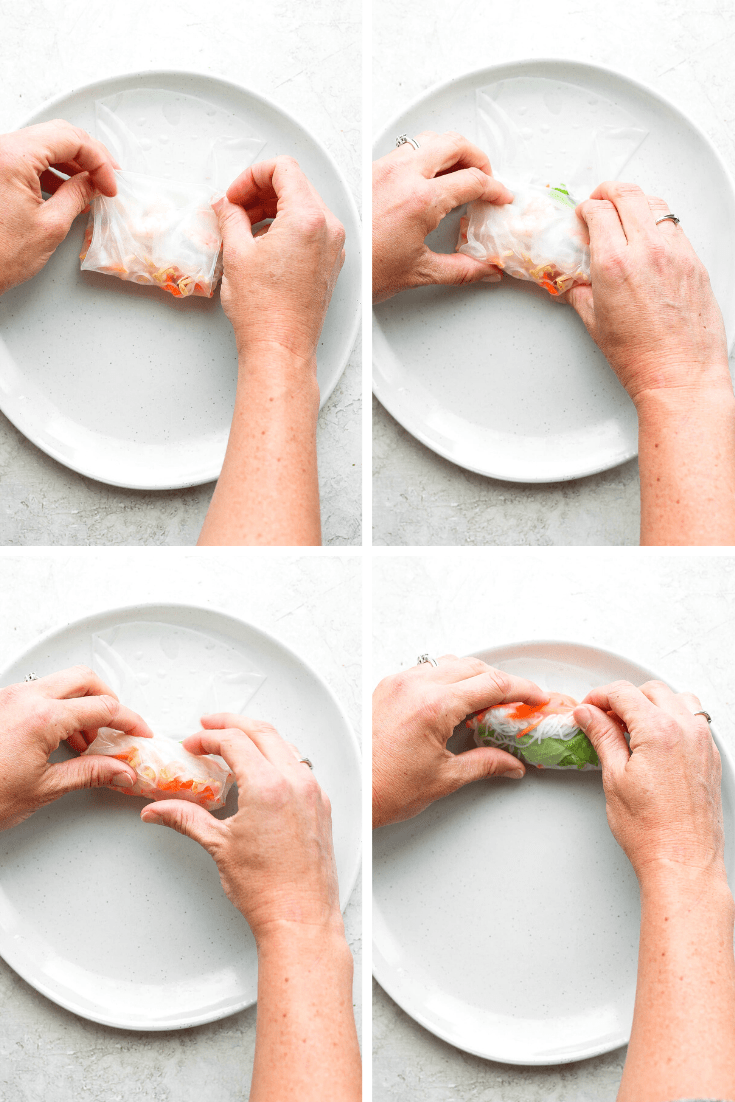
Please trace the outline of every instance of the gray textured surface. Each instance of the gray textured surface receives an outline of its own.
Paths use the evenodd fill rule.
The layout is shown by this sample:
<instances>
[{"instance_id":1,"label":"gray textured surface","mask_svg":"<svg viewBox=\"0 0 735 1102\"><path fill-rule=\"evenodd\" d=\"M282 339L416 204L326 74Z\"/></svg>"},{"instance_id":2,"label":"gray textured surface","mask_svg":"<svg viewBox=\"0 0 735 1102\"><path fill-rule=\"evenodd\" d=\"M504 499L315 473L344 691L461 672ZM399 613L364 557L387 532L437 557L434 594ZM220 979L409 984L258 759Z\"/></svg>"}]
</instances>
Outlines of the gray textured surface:
<instances>
[{"instance_id":1,"label":"gray textured surface","mask_svg":"<svg viewBox=\"0 0 735 1102\"><path fill-rule=\"evenodd\" d=\"M735 749L733 646L735 635L735 558L601 550L499 550L482 552L437 552L423 557L378 555L373 565L373 681L414 663L418 652L465 654L496 645L535 639L558 639L603 647L649 667L680 689L695 691L714 719L719 736ZM376 983L373 1004L373 1102L613 1102L625 1058L625 1049L565 1066L521 1068L487 1061L461 1052L432 1035L403 1012Z\"/></svg>"},{"instance_id":2,"label":"gray textured surface","mask_svg":"<svg viewBox=\"0 0 735 1102\"><path fill-rule=\"evenodd\" d=\"M267 96L303 123L330 150L359 200L360 130L360 20L357 0L307 0L296 5L281 2L270 5L221 0L213 17L194 0L128 0L122 5L108 5L99 0L30 0L20 7L11 0L0 0L0 134L16 126L20 119L51 98L79 85L115 73L151 68L192 69L237 82ZM30 443L0 413L0 543L7 545L178 545L195 543L214 488L212 484L188 490L150 493L122 490L96 483L56 463ZM324 543L350 546L361 541L360 422L361 373L358 343L341 380L319 419L318 446Z\"/></svg>"},{"instance_id":3,"label":"gray textured surface","mask_svg":"<svg viewBox=\"0 0 735 1102\"><path fill-rule=\"evenodd\" d=\"M496 0L480 5L463 0L450 6L440 0L403 0L399 6L386 0L374 0L374 75L373 120L376 132L403 106L434 85L459 74L496 63L529 57L561 57L608 66L650 85L687 113L714 143L732 173L735 169L735 77L730 59L735 28L735 8L730 2L708 2L695 6L685 0L623 0L612 6L589 0L562 0L550 5L541 0L528 0L518 9ZM374 543L384 545L637 545L639 519L637 462L630 462L606 473L562 484L525 486L493 480L467 472L434 454L402 429L377 402L374 406Z\"/></svg>"},{"instance_id":4,"label":"gray textured surface","mask_svg":"<svg viewBox=\"0 0 735 1102\"><path fill-rule=\"evenodd\" d=\"M17 551L0 548L0 654L3 664L43 633L99 610L135 602L172 601L206 605L245 619L270 632L305 658L332 688L356 731L361 719L361 623L353 610L360 607L360 565L357 558L286 555L187 549ZM131 1099L142 1102L240 1102L247 1098L255 1041L255 1007L215 1023L187 1030L145 1034L108 1028L75 1016L36 992L0 959L0 1102L66 1102L71 1099L110 1102ZM355 957L355 1006L360 1021L360 894L359 881L345 914L348 939ZM84 936L82 931L69 931L69 937Z\"/></svg>"}]
</instances>

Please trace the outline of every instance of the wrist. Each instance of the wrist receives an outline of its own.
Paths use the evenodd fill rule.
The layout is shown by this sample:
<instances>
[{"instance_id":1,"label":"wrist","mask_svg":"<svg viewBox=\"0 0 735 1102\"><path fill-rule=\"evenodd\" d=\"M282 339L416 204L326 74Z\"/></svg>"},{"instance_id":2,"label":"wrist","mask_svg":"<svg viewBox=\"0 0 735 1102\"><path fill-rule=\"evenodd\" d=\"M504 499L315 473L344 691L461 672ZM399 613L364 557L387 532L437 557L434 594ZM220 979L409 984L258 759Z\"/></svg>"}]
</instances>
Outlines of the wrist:
<instances>
[{"instance_id":1,"label":"wrist","mask_svg":"<svg viewBox=\"0 0 735 1102\"><path fill-rule=\"evenodd\" d=\"M718 912L731 919L735 911L735 905L723 861L719 859L706 867L685 866L670 861L650 863L637 871L640 888L642 907L661 907L675 914L688 914L701 908L706 912Z\"/></svg>"},{"instance_id":2,"label":"wrist","mask_svg":"<svg viewBox=\"0 0 735 1102\"><path fill-rule=\"evenodd\" d=\"M714 410L720 415L731 414L735 411L735 397L728 367L720 365L706 384L696 383L686 385L654 387L643 390L631 396L635 404L639 419L655 421L663 425L681 418L690 418L699 414L710 416Z\"/></svg>"},{"instance_id":3,"label":"wrist","mask_svg":"<svg viewBox=\"0 0 735 1102\"><path fill-rule=\"evenodd\" d=\"M335 951L343 946L349 954L342 913L338 910L319 921L305 922L278 919L264 925L254 933L259 954L268 953L282 954L286 952L296 951L300 954L320 953L326 948Z\"/></svg>"}]
</instances>

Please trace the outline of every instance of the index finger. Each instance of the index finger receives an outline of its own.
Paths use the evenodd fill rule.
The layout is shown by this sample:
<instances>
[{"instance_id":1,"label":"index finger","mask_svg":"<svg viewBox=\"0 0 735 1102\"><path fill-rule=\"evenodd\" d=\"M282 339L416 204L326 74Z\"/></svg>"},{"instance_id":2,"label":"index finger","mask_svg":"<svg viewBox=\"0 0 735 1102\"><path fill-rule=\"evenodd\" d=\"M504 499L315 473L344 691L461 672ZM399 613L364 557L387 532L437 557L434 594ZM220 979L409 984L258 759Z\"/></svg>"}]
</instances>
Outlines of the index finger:
<instances>
[{"instance_id":1,"label":"index finger","mask_svg":"<svg viewBox=\"0 0 735 1102\"><path fill-rule=\"evenodd\" d=\"M73 723L76 729L85 730L98 730L103 726L132 736L148 738L153 737L153 732L139 714L119 703L117 698L109 696L91 696L65 701L63 706L65 714Z\"/></svg>"},{"instance_id":2,"label":"index finger","mask_svg":"<svg viewBox=\"0 0 735 1102\"><path fill-rule=\"evenodd\" d=\"M647 198L640 187L634 184L618 181L605 181L592 192L591 200L607 200L613 204L618 212L624 233L629 243L642 238L651 238L655 231L655 221Z\"/></svg>"},{"instance_id":3,"label":"index finger","mask_svg":"<svg viewBox=\"0 0 735 1102\"><path fill-rule=\"evenodd\" d=\"M242 791L247 783L263 775L263 771L271 768L270 764L255 744L246 733L239 729L227 728L202 731L183 739L182 746L194 755L212 754L219 755L234 772L238 787Z\"/></svg>"},{"instance_id":4,"label":"index finger","mask_svg":"<svg viewBox=\"0 0 735 1102\"><path fill-rule=\"evenodd\" d=\"M511 191L492 176L474 167L449 172L437 177L432 182L431 186L439 196L443 205L450 209L475 200L480 200L499 205L512 202L514 197Z\"/></svg>"},{"instance_id":5,"label":"index finger","mask_svg":"<svg viewBox=\"0 0 735 1102\"><path fill-rule=\"evenodd\" d=\"M272 160L260 162L246 169L227 189L227 197L231 202L247 209L256 205L260 207L275 199L277 203L277 211L292 206L300 207L318 205L321 209L325 209L323 202L296 161L290 157L278 157Z\"/></svg>"},{"instance_id":6,"label":"index finger","mask_svg":"<svg viewBox=\"0 0 735 1102\"><path fill-rule=\"evenodd\" d=\"M495 705L520 702L530 705L539 705L549 701L549 694L531 681L491 667L487 671L456 683L453 687L455 696L464 708L466 715Z\"/></svg>"},{"instance_id":7,"label":"index finger","mask_svg":"<svg viewBox=\"0 0 735 1102\"><path fill-rule=\"evenodd\" d=\"M280 769L289 769L299 762L290 746L272 725L266 722L233 713L221 713L200 717L203 728L210 730L233 728L241 731L249 737L264 757Z\"/></svg>"},{"instance_id":8,"label":"index finger","mask_svg":"<svg viewBox=\"0 0 735 1102\"><path fill-rule=\"evenodd\" d=\"M583 703L593 704L605 712L612 712L622 720L628 729L637 721L642 722L651 721L660 714L660 710L636 687L627 681L619 681L594 689L585 697Z\"/></svg>"},{"instance_id":9,"label":"index finger","mask_svg":"<svg viewBox=\"0 0 735 1102\"><path fill-rule=\"evenodd\" d=\"M430 178L451 169L476 167L489 176L493 175L488 155L458 132L449 131L438 135L431 134L424 138L424 134L418 135L419 149L415 151L414 163L423 176Z\"/></svg>"},{"instance_id":10,"label":"index finger","mask_svg":"<svg viewBox=\"0 0 735 1102\"><path fill-rule=\"evenodd\" d=\"M116 693L89 667L81 664L70 668L42 677L30 683L46 694L59 699L81 697L92 695L106 695L118 699Z\"/></svg>"},{"instance_id":11,"label":"index finger","mask_svg":"<svg viewBox=\"0 0 735 1102\"><path fill-rule=\"evenodd\" d=\"M51 122L38 124L17 132L14 136L16 146L23 152L33 155L43 155L45 162L44 168L63 162L75 162L81 170L89 172L93 184L103 195L114 196L118 192L114 171L117 166L112 156L102 143L94 139L85 131L63 120L55 120Z\"/></svg>"},{"instance_id":12,"label":"index finger","mask_svg":"<svg viewBox=\"0 0 735 1102\"><path fill-rule=\"evenodd\" d=\"M586 226L589 234L592 263L594 264L598 252L607 249L614 251L619 251L627 246L627 241L618 212L614 204L607 200L600 200L591 198L579 204L576 208L576 214Z\"/></svg>"}]
</instances>

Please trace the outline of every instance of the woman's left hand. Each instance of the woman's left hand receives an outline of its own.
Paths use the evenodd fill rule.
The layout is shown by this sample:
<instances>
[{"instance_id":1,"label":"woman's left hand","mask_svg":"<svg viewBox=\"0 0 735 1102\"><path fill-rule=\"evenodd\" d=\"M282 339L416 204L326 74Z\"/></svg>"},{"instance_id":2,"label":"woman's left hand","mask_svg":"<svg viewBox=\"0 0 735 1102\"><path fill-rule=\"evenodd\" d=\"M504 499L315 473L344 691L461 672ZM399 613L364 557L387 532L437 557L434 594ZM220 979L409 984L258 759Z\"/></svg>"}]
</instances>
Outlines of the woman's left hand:
<instances>
[{"instance_id":1,"label":"woman's left hand","mask_svg":"<svg viewBox=\"0 0 735 1102\"><path fill-rule=\"evenodd\" d=\"M417 135L418 151L406 142L373 164L373 302L380 302L405 289L430 284L457 285L487 279L494 281L501 279L498 268L461 253L446 254L433 252L424 241L451 210L465 203L478 199L503 205L512 201L512 193L493 177L489 160L483 152L458 133L424 131Z\"/></svg>"},{"instance_id":2,"label":"woman's left hand","mask_svg":"<svg viewBox=\"0 0 735 1102\"><path fill-rule=\"evenodd\" d=\"M123 706L112 691L93 670L80 665L30 682L15 684L0 690L0 829L11 827L25 820L35 811L68 792L85 788L105 786L132 787L136 778L133 768L115 758L93 755L53 764L48 759L64 740L73 750L84 751L96 736L100 727L107 727L135 736L152 737L151 730L138 714Z\"/></svg>"},{"instance_id":3,"label":"woman's left hand","mask_svg":"<svg viewBox=\"0 0 735 1102\"><path fill-rule=\"evenodd\" d=\"M43 267L66 236L74 220L90 202L96 190L113 197L118 191L113 169L119 167L107 149L83 130L61 119L28 127L0 137L0 293L35 276ZM51 171L54 167L70 177L65 181ZM50 193L52 197L44 202L42 191Z\"/></svg>"}]
</instances>

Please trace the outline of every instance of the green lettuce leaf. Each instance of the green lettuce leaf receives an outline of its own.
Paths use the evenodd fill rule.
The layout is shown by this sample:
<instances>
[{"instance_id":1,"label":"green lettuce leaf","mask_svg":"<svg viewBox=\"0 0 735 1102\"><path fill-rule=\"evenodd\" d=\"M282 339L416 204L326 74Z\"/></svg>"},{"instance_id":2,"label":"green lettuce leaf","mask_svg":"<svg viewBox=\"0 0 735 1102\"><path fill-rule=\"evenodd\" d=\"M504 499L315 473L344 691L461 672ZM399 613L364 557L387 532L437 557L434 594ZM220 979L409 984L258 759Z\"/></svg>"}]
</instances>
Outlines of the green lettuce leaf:
<instances>
[{"instance_id":1,"label":"green lettuce leaf","mask_svg":"<svg viewBox=\"0 0 735 1102\"><path fill-rule=\"evenodd\" d=\"M480 738L485 745L497 746L512 753L529 764L542 767L572 768L583 769L585 765L599 767L599 757L587 737L580 729L569 741L550 737L534 743L532 733L516 739L515 744L510 746L498 739L491 728L485 727L480 733Z\"/></svg>"}]
</instances>

